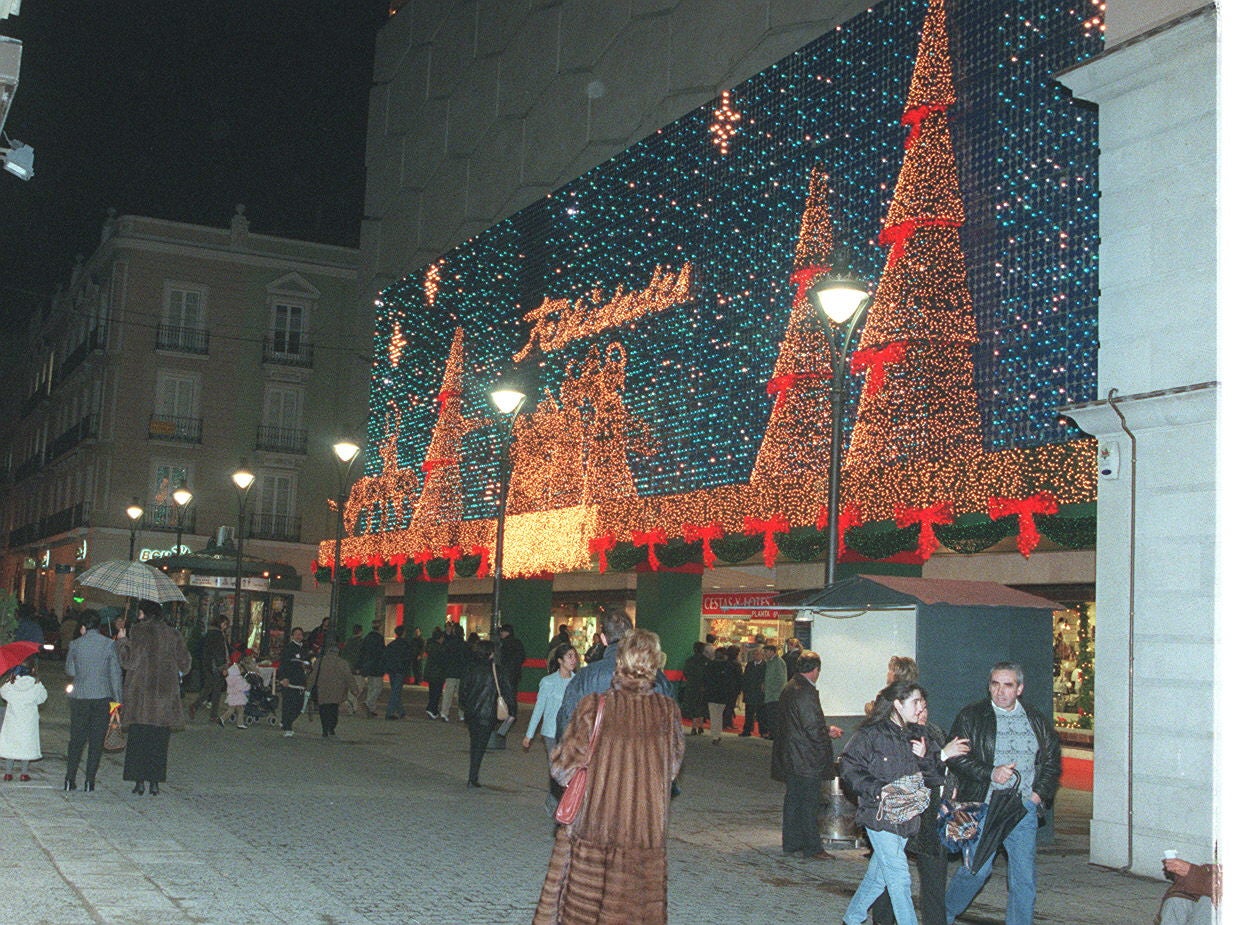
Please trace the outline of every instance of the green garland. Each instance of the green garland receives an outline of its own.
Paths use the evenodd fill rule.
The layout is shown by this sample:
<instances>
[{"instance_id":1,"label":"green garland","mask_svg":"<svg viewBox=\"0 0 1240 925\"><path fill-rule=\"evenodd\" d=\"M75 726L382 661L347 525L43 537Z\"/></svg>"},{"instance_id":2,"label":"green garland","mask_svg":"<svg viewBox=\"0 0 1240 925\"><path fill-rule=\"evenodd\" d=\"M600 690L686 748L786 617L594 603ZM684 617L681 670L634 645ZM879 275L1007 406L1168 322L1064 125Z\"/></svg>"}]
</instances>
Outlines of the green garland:
<instances>
[{"instance_id":1,"label":"green garland","mask_svg":"<svg viewBox=\"0 0 1240 925\"><path fill-rule=\"evenodd\" d=\"M1034 523L1040 533L1057 544L1067 548L1077 549L1095 547L1097 538L1097 515L1077 517L1058 515L1053 516L1034 514Z\"/></svg>"},{"instance_id":2,"label":"green garland","mask_svg":"<svg viewBox=\"0 0 1240 925\"><path fill-rule=\"evenodd\" d=\"M331 582L332 578L332 570L328 567L320 567L314 568L314 580L320 584L326 584Z\"/></svg>"},{"instance_id":3,"label":"green garland","mask_svg":"<svg viewBox=\"0 0 1240 925\"><path fill-rule=\"evenodd\" d=\"M449 572L450 562L445 558L436 557L432 559L425 564L426 574L429 579L439 579L446 578Z\"/></svg>"},{"instance_id":4,"label":"green garland","mask_svg":"<svg viewBox=\"0 0 1240 925\"><path fill-rule=\"evenodd\" d=\"M702 551L700 542L686 543L683 539L673 538L666 544L655 547L656 557L661 567L668 569L675 569L691 563L702 564Z\"/></svg>"},{"instance_id":5,"label":"green garland","mask_svg":"<svg viewBox=\"0 0 1240 925\"><path fill-rule=\"evenodd\" d=\"M1013 516L993 520L975 520L971 524L963 518L950 525L933 525L932 529L936 537L943 546L956 552L966 554L978 553L994 545L1006 537L1017 533L1017 518Z\"/></svg>"},{"instance_id":6,"label":"green garland","mask_svg":"<svg viewBox=\"0 0 1240 925\"><path fill-rule=\"evenodd\" d=\"M626 571L633 568L640 562L645 560L647 553L645 547L636 547L633 543L619 542L606 554L608 572Z\"/></svg>"},{"instance_id":7,"label":"green garland","mask_svg":"<svg viewBox=\"0 0 1240 925\"><path fill-rule=\"evenodd\" d=\"M369 584L375 581L375 568L370 565L359 565L353 569L354 581L358 584Z\"/></svg>"},{"instance_id":8,"label":"green garland","mask_svg":"<svg viewBox=\"0 0 1240 925\"><path fill-rule=\"evenodd\" d=\"M808 562L821 558L830 545L830 541L826 533L813 528L797 528L787 534L776 534L775 541L781 555L787 559L798 562Z\"/></svg>"},{"instance_id":9,"label":"green garland","mask_svg":"<svg viewBox=\"0 0 1240 925\"><path fill-rule=\"evenodd\" d=\"M850 528L845 535L846 546L870 559L881 560L901 552L916 550L920 528L916 523L906 528L894 528L894 521L888 520Z\"/></svg>"},{"instance_id":10,"label":"green garland","mask_svg":"<svg viewBox=\"0 0 1240 925\"><path fill-rule=\"evenodd\" d=\"M403 581L413 581L418 579L422 574L422 568L420 564L410 561L406 561L401 567L401 577Z\"/></svg>"},{"instance_id":11,"label":"green garland","mask_svg":"<svg viewBox=\"0 0 1240 925\"><path fill-rule=\"evenodd\" d=\"M457 562L456 572L458 576L468 578L476 576L482 560L481 555L463 555Z\"/></svg>"},{"instance_id":12,"label":"green garland","mask_svg":"<svg viewBox=\"0 0 1240 925\"><path fill-rule=\"evenodd\" d=\"M723 561L734 564L744 561L757 554L763 548L764 540L762 535L746 536L742 534L730 534L720 539L712 541L712 548L717 558Z\"/></svg>"},{"instance_id":13,"label":"green garland","mask_svg":"<svg viewBox=\"0 0 1240 925\"><path fill-rule=\"evenodd\" d=\"M396 578L397 572L397 566L390 564L383 564L377 568L376 573L378 580L382 582L386 582L391 581Z\"/></svg>"}]
</instances>

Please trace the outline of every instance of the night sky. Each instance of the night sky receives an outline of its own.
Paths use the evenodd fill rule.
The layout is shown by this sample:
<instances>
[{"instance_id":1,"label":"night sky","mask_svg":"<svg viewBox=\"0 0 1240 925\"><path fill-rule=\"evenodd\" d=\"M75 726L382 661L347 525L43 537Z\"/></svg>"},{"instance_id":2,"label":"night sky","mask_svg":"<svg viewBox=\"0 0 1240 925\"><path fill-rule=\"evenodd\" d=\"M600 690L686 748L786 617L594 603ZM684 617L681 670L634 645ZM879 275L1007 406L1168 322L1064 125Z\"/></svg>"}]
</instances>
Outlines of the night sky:
<instances>
[{"instance_id":1,"label":"night sky","mask_svg":"<svg viewBox=\"0 0 1240 925\"><path fill-rule=\"evenodd\" d=\"M252 231L356 247L363 204L365 131L376 32L386 18L387 0L230 0L102 3L97 0L24 0L20 14L0 21L0 33L24 42L20 81L4 132L36 148L35 177L27 183L0 172L0 323L9 328L67 278L76 254L91 254L108 209L224 228L238 203L244 203Z\"/></svg>"}]
</instances>

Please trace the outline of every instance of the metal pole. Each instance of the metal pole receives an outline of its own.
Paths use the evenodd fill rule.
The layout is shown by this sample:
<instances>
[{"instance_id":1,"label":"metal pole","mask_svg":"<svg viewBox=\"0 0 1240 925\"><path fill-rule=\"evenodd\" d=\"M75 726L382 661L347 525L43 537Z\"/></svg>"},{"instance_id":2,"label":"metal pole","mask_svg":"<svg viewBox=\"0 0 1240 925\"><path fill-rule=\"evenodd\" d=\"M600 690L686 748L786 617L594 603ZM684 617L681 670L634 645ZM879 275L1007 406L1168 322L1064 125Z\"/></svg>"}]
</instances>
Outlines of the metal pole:
<instances>
[{"instance_id":1,"label":"metal pole","mask_svg":"<svg viewBox=\"0 0 1240 925\"><path fill-rule=\"evenodd\" d=\"M136 521L134 521L130 531L129 554L129 560L134 562L135 554L136 533L137 531Z\"/></svg>"},{"instance_id":2,"label":"metal pole","mask_svg":"<svg viewBox=\"0 0 1240 925\"><path fill-rule=\"evenodd\" d=\"M248 490L238 489L238 500L239 504L238 527L236 540L235 583L233 618L231 632L234 638L240 627L240 613L242 582L242 557L245 509L248 494ZM248 639L248 627L245 631Z\"/></svg>"},{"instance_id":3,"label":"metal pole","mask_svg":"<svg viewBox=\"0 0 1240 925\"><path fill-rule=\"evenodd\" d=\"M175 547L173 552L174 556L179 556L181 552L183 533L183 514L184 506L177 504L176 536Z\"/></svg>"},{"instance_id":4,"label":"metal pole","mask_svg":"<svg viewBox=\"0 0 1240 925\"><path fill-rule=\"evenodd\" d=\"M331 594L329 609L327 635L334 635L337 622L341 590L340 581L343 529L343 511L346 498L344 488L344 473L340 472L337 499L335 540Z\"/></svg>"},{"instance_id":5,"label":"metal pole","mask_svg":"<svg viewBox=\"0 0 1240 925\"><path fill-rule=\"evenodd\" d=\"M506 426L503 432L500 460L500 492L497 524L494 566L493 604L490 638L498 644L499 636L499 628L502 624L501 607L501 587L503 571L503 558L504 536L508 491L511 474L510 451L515 414L507 417Z\"/></svg>"},{"instance_id":6,"label":"metal pole","mask_svg":"<svg viewBox=\"0 0 1240 925\"><path fill-rule=\"evenodd\" d=\"M831 437L828 506L828 545L826 563L825 588L831 588L835 581L838 550L839 484L841 464L842 417L843 407L842 364L836 364L836 368L832 370L832 380L830 404L831 414Z\"/></svg>"}]
</instances>

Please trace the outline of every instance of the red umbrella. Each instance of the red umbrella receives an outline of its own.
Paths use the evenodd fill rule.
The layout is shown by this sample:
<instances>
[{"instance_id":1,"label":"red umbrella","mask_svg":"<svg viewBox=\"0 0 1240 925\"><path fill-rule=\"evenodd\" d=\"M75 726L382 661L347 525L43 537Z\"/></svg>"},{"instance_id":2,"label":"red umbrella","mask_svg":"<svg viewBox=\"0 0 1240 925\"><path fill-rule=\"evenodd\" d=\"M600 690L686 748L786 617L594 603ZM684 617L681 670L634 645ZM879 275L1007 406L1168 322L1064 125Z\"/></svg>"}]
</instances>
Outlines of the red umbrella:
<instances>
[{"instance_id":1,"label":"red umbrella","mask_svg":"<svg viewBox=\"0 0 1240 925\"><path fill-rule=\"evenodd\" d=\"M25 641L18 641L0 646L0 675L5 674L14 667L20 664L39 651L40 647L37 643Z\"/></svg>"}]
</instances>

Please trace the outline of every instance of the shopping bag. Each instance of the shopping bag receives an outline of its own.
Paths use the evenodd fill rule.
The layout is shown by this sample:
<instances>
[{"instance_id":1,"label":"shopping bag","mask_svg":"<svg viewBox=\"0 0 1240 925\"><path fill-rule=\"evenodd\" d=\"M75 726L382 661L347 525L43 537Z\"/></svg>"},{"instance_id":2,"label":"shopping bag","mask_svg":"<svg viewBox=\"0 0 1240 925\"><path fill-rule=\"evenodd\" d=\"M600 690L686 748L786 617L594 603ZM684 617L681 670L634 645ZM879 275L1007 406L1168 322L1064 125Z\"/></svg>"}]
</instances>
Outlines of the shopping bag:
<instances>
[{"instance_id":1,"label":"shopping bag","mask_svg":"<svg viewBox=\"0 0 1240 925\"><path fill-rule=\"evenodd\" d=\"M119 752L124 750L126 746L126 735L122 729L120 716L121 704L113 703L110 710L107 730L104 737L103 748L105 752Z\"/></svg>"}]
</instances>

